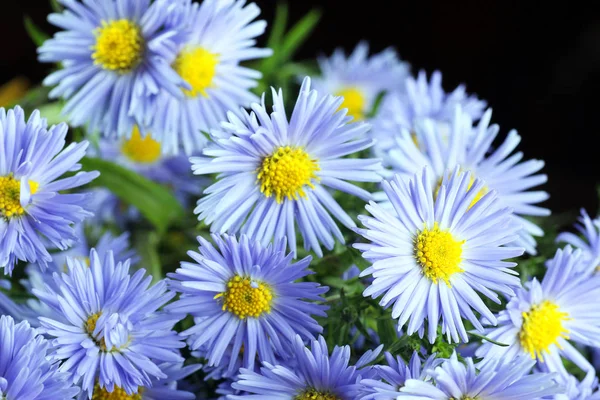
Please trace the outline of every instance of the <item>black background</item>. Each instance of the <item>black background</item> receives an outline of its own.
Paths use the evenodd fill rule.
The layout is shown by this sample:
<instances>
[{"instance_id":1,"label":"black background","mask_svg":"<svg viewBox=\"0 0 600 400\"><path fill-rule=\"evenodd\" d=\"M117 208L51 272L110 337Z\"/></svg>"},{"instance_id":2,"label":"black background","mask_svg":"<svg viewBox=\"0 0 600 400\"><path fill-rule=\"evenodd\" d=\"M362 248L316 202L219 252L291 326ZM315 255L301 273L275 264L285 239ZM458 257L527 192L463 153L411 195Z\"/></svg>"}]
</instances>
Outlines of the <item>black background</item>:
<instances>
[{"instance_id":1,"label":"black background","mask_svg":"<svg viewBox=\"0 0 600 400\"><path fill-rule=\"evenodd\" d=\"M329 54L338 45L350 51L360 39L370 40L373 50L379 51L388 46L394 46L404 60L410 62L414 71L424 69L429 73L435 69L442 70L446 91L464 81L468 90L487 100L494 111L493 121L500 124L502 134L515 127L523 137L521 148L527 158L544 158L549 181L544 188L552 194L547 206L558 212L584 207L594 214L598 208L596 185L600 180L600 168L598 164L600 128L597 117L600 107L600 11L589 2L563 2L552 7L550 2L532 1L511 1L461 2L433 1L391 2L383 1L351 2L338 0L290 2L291 20L296 21L313 7L321 8L323 16L315 32L299 53L297 59L308 59L322 53ZM18 75L24 75L34 83L41 81L50 67L36 62L35 48L23 28L23 16L27 13L44 31L53 32L53 28L45 21L50 8L46 0L28 0L19 2L3 2L0 14L0 84ZM270 22L274 16L275 1L256 1L263 10L263 17Z\"/></svg>"}]
</instances>

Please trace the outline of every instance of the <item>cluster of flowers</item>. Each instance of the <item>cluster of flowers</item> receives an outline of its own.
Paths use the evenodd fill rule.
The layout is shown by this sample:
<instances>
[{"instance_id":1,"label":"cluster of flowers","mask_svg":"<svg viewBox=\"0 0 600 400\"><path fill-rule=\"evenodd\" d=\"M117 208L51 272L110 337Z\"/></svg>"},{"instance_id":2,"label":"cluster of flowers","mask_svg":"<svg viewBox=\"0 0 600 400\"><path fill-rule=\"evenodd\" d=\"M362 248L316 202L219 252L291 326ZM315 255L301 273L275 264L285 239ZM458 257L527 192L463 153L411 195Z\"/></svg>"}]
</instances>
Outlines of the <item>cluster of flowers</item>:
<instances>
[{"instance_id":1,"label":"cluster of flowers","mask_svg":"<svg viewBox=\"0 0 600 400\"><path fill-rule=\"evenodd\" d=\"M578 235L566 231L556 239L569 244L543 263L543 279L520 280L515 257L536 255L536 238L544 234L534 220L550 213L539 205L549 194L533 189L546 181L541 160L522 161L516 130L501 140L486 103L459 87L450 93L443 90L440 73L411 75L409 66L390 48L372 56L363 42L347 57L342 50L318 60L321 74L303 81L289 117L283 91L272 89L270 112L266 97L252 93L262 74L241 63L271 55L271 50L256 47L256 39L267 28L256 5L240 0L59 0L63 10L48 19L61 30L39 48L39 61L61 64L43 83L53 88L49 95L65 101L63 111L71 127L83 127L93 142L67 143L67 124L49 127L37 111L26 120L23 109L0 110L0 266L9 277L18 270L27 301L16 301L11 295L17 285L8 278L0 282L0 397L13 400L70 399L114 400L187 399L375 400L408 399L600 399L595 370L587 355L600 349L600 311L594 300L600 293L600 222L583 213ZM198 235L199 249L165 278L148 274L130 245L127 228L144 217L105 188L84 188L100 174L81 170L85 152L131 170L172 190L183 206L198 198L194 212L212 235ZM348 344L332 347L322 336L329 306L341 296L323 297L330 289L314 279L311 263L340 248L350 251L357 249L368 264L354 279L364 286L363 301L376 298L389 319L397 320L397 337L417 337L423 344L408 360L389 352L390 342L371 347L353 346L361 355L356 360ZM426 345L441 340L455 347L450 355L428 354ZM355 197L367 203L365 216L361 209L346 209L344 199ZM89 226L101 234L94 247L86 239ZM205 382L191 376L219 385L208 395ZM111 221L120 234L103 229Z\"/></svg>"}]
</instances>

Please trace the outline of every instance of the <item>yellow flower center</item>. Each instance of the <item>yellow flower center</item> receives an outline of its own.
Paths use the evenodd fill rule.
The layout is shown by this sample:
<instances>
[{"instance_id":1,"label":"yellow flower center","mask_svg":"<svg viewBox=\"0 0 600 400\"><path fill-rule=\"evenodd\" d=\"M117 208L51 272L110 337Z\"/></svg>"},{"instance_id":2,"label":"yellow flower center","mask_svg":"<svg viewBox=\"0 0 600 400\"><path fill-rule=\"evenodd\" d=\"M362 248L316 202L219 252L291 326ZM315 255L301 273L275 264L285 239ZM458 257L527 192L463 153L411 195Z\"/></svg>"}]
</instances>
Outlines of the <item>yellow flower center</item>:
<instances>
[{"instance_id":1,"label":"yellow flower center","mask_svg":"<svg viewBox=\"0 0 600 400\"><path fill-rule=\"evenodd\" d=\"M330 392L326 392L318 391L315 389L309 389L296 396L295 395L294 400L341 400L340 398Z\"/></svg>"},{"instance_id":2,"label":"yellow flower center","mask_svg":"<svg viewBox=\"0 0 600 400\"><path fill-rule=\"evenodd\" d=\"M161 156L161 147L160 143L151 138L150 135L146 135L146 137L142 138L138 127L134 126L131 137L123 142L121 149L123 154L132 161L139 163L144 163L148 164L156 162Z\"/></svg>"},{"instance_id":3,"label":"yellow flower center","mask_svg":"<svg viewBox=\"0 0 600 400\"><path fill-rule=\"evenodd\" d=\"M436 222L434 228L430 230L426 228L419 233L415 241L414 254L417 261L420 265L425 276L435 283L440 279L444 281L450 286L449 279L453 274L464 271L460 267L463 241L458 241L453 238L450 232L440 230Z\"/></svg>"},{"instance_id":4,"label":"yellow flower center","mask_svg":"<svg viewBox=\"0 0 600 400\"><path fill-rule=\"evenodd\" d=\"M363 119L365 115L365 109L367 105L366 103L366 99L362 91L357 88L350 87L341 90L336 93L336 96L340 96L345 99L339 109L347 108L347 113L354 118L355 121Z\"/></svg>"},{"instance_id":5,"label":"yellow flower center","mask_svg":"<svg viewBox=\"0 0 600 400\"><path fill-rule=\"evenodd\" d=\"M467 210L468 210L474 206L483 196L489 192L489 190L487 186L483 186L475 196L471 203L470 204ZM440 178L437 183L436 186L434 193L434 197L437 198L443 179L444 178ZM474 183L475 179L473 175L471 175L469 183L467 187L467 191L470 190ZM416 136L415 139L416 141Z\"/></svg>"},{"instance_id":6,"label":"yellow flower center","mask_svg":"<svg viewBox=\"0 0 600 400\"><path fill-rule=\"evenodd\" d=\"M270 197L275 194L277 203L281 203L286 196L289 200L293 199L298 200L298 196L306 197L303 186L307 186L314 189L311 179L319 180L315 173L319 168L317 161L311 158L302 148L286 146L280 147L270 156L264 159L258 171L257 177L261 184L261 191L266 197Z\"/></svg>"},{"instance_id":7,"label":"yellow flower center","mask_svg":"<svg viewBox=\"0 0 600 400\"><path fill-rule=\"evenodd\" d=\"M173 69L191 86L191 90L183 90L186 95L190 97L196 97L200 95L207 97L206 89L212 86L216 71L216 67L218 63L218 56L200 47L183 50L176 59L173 65Z\"/></svg>"},{"instance_id":8,"label":"yellow flower center","mask_svg":"<svg viewBox=\"0 0 600 400\"><path fill-rule=\"evenodd\" d=\"M97 322L99 318L102 314L102 312L97 312L88 317L84 327L86 332L91 339L99 346L102 351L107 351L106 344L104 338L101 338L99 341L94 335L94 331L96 327Z\"/></svg>"},{"instance_id":9,"label":"yellow flower center","mask_svg":"<svg viewBox=\"0 0 600 400\"><path fill-rule=\"evenodd\" d=\"M21 184L20 180L14 179L12 175L0 177L0 216L8 219L14 216L19 216L24 214L25 210L21 205L20 200L20 188ZM32 181L28 181L31 194L35 194L39 187L39 183Z\"/></svg>"},{"instance_id":10,"label":"yellow flower center","mask_svg":"<svg viewBox=\"0 0 600 400\"><path fill-rule=\"evenodd\" d=\"M95 51L92 55L93 60L104 69L115 71L123 73L128 72L135 68L141 62L144 49L144 40L139 26L135 23L126 19L121 19L108 22L102 20L102 26L95 31L96 39L96 43L91 49Z\"/></svg>"},{"instance_id":11,"label":"yellow flower center","mask_svg":"<svg viewBox=\"0 0 600 400\"><path fill-rule=\"evenodd\" d=\"M97 382L96 382L92 396L92 400L142 400L142 396L143 388L138 388L138 393L132 394L130 395L126 393L126 391L119 387L115 386L113 392L108 392L106 388L101 388Z\"/></svg>"},{"instance_id":12,"label":"yellow flower center","mask_svg":"<svg viewBox=\"0 0 600 400\"><path fill-rule=\"evenodd\" d=\"M568 330L564 328L563 322L569 319L568 313L560 311L558 305L547 300L539 304L532 306L528 312L523 312L523 321L519 336L520 343L526 352L530 354L532 358L539 357L543 362L543 352L547 352L552 344L556 344L560 337L568 339Z\"/></svg>"},{"instance_id":13,"label":"yellow flower center","mask_svg":"<svg viewBox=\"0 0 600 400\"><path fill-rule=\"evenodd\" d=\"M223 293L218 294L215 298L223 298L223 310L233 313L241 319L249 317L257 318L264 313L270 313L273 296L271 290L266 284L254 281L247 277L234 276L227 284L227 290Z\"/></svg>"}]
</instances>

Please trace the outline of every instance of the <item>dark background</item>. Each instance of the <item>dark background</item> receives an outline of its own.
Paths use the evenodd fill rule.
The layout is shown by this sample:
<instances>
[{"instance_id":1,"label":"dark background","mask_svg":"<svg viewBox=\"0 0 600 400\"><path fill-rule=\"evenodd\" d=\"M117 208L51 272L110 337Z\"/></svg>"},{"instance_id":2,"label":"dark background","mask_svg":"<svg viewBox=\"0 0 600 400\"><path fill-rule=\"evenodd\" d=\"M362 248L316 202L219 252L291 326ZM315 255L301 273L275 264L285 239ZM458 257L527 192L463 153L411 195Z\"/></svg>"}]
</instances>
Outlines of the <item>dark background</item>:
<instances>
[{"instance_id":1,"label":"dark background","mask_svg":"<svg viewBox=\"0 0 600 400\"><path fill-rule=\"evenodd\" d=\"M527 158L544 158L549 181L544 188L552 194L546 205L556 213L583 207L592 213L596 212L598 205L596 185L600 179L598 136L600 132L597 118L600 102L600 11L586 2L561 2L560 7L550 6L551 2L531 1L498 1L449 3L445 1L386 2L382 1L356 2L337 0L290 1L291 20L295 21L315 6L321 9L323 16L314 34L300 51L297 59L311 58L321 53L329 54L337 45L351 50L360 39L370 40L373 50L379 51L388 46L395 46L403 59L411 63L414 72L424 68L428 73L437 68L443 72L445 90L449 90L464 81L468 90L487 100L494 110L493 121L500 124L502 134L514 127L523 136L521 148ZM50 8L46 0L27 0L3 5L0 22L0 84L18 75L26 76L33 84L42 80L50 66L36 63L35 47L23 29L23 16L27 13L45 32L55 31L45 20ZM273 21L275 1L256 1L262 7L264 19Z\"/></svg>"}]
</instances>

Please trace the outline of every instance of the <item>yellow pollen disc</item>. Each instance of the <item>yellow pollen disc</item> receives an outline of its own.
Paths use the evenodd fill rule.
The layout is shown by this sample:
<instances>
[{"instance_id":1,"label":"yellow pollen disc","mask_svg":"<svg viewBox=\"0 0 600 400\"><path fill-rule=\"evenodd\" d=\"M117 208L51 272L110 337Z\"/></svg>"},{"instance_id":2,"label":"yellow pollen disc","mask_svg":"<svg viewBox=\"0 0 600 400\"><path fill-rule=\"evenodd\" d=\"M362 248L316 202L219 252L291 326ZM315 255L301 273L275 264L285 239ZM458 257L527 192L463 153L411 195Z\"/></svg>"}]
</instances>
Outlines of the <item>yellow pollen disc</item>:
<instances>
[{"instance_id":1,"label":"yellow pollen disc","mask_svg":"<svg viewBox=\"0 0 600 400\"><path fill-rule=\"evenodd\" d=\"M415 241L414 255L425 276L437 284L440 279L450 286L449 279L453 274L464 271L460 267L463 241L458 241L453 238L450 232L440 230L436 222L434 228L430 230L426 228L419 233Z\"/></svg>"},{"instance_id":2,"label":"yellow pollen disc","mask_svg":"<svg viewBox=\"0 0 600 400\"><path fill-rule=\"evenodd\" d=\"M336 93L336 96L340 96L345 99L339 109L347 108L347 113L354 118L355 121L359 120L364 119L367 104L366 103L366 99L364 95L360 89L350 87L341 90Z\"/></svg>"},{"instance_id":3,"label":"yellow pollen disc","mask_svg":"<svg viewBox=\"0 0 600 400\"><path fill-rule=\"evenodd\" d=\"M468 210L474 206L483 196L489 192L489 189L485 185L475 196L471 203L470 204L467 210ZM434 198L437 198L440 189L442 184L442 178L440 178L437 183L436 186L434 193ZM470 190L474 183L475 179L472 174L469 183L467 187L467 191Z\"/></svg>"},{"instance_id":4,"label":"yellow pollen disc","mask_svg":"<svg viewBox=\"0 0 600 400\"><path fill-rule=\"evenodd\" d=\"M341 400L340 398L330 392L326 392L318 391L315 389L309 389L296 396L295 395L294 400Z\"/></svg>"},{"instance_id":5,"label":"yellow pollen disc","mask_svg":"<svg viewBox=\"0 0 600 400\"><path fill-rule=\"evenodd\" d=\"M218 294L215 298L223 298L223 310L234 314L241 319L249 317L257 318L264 313L269 313L271 309L271 305L273 297L271 290L266 284L253 281L247 277L234 276L227 284L227 289L224 293Z\"/></svg>"},{"instance_id":6,"label":"yellow pollen disc","mask_svg":"<svg viewBox=\"0 0 600 400\"><path fill-rule=\"evenodd\" d=\"M275 194L277 203L281 203L284 198L298 200L298 196L305 198L304 186L314 189L311 179L319 180L315 173L319 168L317 161L313 159L301 148L286 146L278 148L271 156L265 158L257 171L258 173L257 177L261 184L261 191L266 197L270 197Z\"/></svg>"},{"instance_id":7,"label":"yellow pollen disc","mask_svg":"<svg viewBox=\"0 0 600 400\"><path fill-rule=\"evenodd\" d=\"M196 97L200 95L207 97L206 89L212 86L215 75L218 62L218 58L216 54L211 53L203 48L199 47L185 50L180 53L173 64L173 69L191 86L191 90L183 90L186 95L190 97Z\"/></svg>"},{"instance_id":8,"label":"yellow pollen disc","mask_svg":"<svg viewBox=\"0 0 600 400\"><path fill-rule=\"evenodd\" d=\"M11 175L0 177L0 216L6 218L23 215L25 213L25 209L21 206L20 199L20 190L21 184L20 180L14 179ZM39 187L39 183L32 181L28 181L31 194L35 194Z\"/></svg>"},{"instance_id":9,"label":"yellow pollen disc","mask_svg":"<svg viewBox=\"0 0 600 400\"><path fill-rule=\"evenodd\" d=\"M161 156L161 147L160 143L151 138L150 135L146 135L146 137L142 138L138 127L134 126L131 137L123 142L121 150L124 155L132 161L139 163L144 163L148 164L156 162Z\"/></svg>"},{"instance_id":10,"label":"yellow pollen disc","mask_svg":"<svg viewBox=\"0 0 600 400\"><path fill-rule=\"evenodd\" d=\"M101 26L95 31L96 39L96 43L91 49L95 51L92 55L93 60L104 69L125 73L130 71L136 67L142 59L144 48L144 40L139 26L135 23L126 19L122 19L109 22L103 21Z\"/></svg>"},{"instance_id":11,"label":"yellow pollen disc","mask_svg":"<svg viewBox=\"0 0 600 400\"><path fill-rule=\"evenodd\" d=\"M89 316L85 323L84 328L89 337L99 346L102 351L107 351L106 344L104 338L102 338L99 340L95 337L93 333L96 327L97 322L99 318L102 314L100 311Z\"/></svg>"},{"instance_id":12,"label":"yellow pollen disc","mask_svg":"<svg viewBox=\"0 0 600 400\"><path fill-rule=\"evenodd\" d=\"M530 354L532 358L540 357L538 358L543 361L543 352L547 352L550 346L557 343L559 338L569 339L568 335L569 331L563 327L563 322L569 319L568 313L560 311L558 305L547 300L539 304L532 306L528 312L523 312L523 321L521 329L519 333L519 338L521 345L526 352Z\"/></svg>"},{"instance_id":13,"label":"yellow pollen disc","mask_svg":"<svg viewBox=\"0 0 600 400\"><path fill-rule=\"evenodd\" d=\"M138 388L138 393L132 394L130 395L126 393L126 391L119 387L115 386L113 392L108 392L106 388L101 388L97 382L94 387L94 391L92 396L92 400L142 400L142 394L143 388Z\"/></svg>"}]
</instances>

